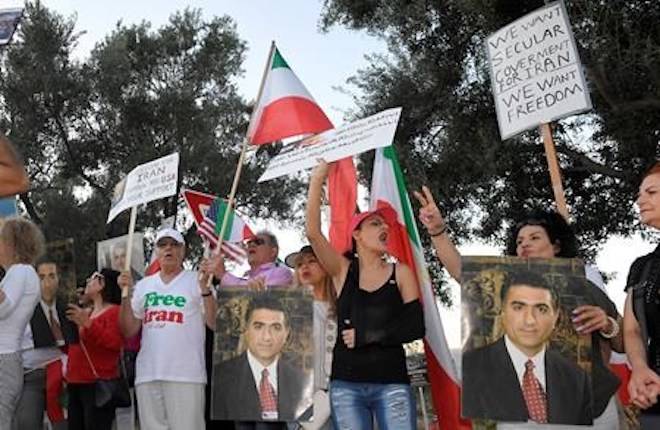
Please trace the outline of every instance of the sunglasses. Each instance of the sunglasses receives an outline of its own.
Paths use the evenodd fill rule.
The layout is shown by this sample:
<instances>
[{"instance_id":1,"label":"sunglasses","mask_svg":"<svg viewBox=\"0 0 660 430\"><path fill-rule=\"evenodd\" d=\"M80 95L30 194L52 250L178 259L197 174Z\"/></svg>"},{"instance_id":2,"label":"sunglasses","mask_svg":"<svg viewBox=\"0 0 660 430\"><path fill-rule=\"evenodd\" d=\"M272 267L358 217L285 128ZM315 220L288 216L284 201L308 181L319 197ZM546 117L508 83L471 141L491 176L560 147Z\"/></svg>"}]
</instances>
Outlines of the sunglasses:
<instances>
[{"instance_id":1,"label":"sunglasses","mask_svg":"<svg viewBox=\"0 0 660 430\"><path fill-rule=\"evenodd\" d=\"M247 247L254 246L260 246L266 244L266 240L262 238L253 238L255 239L251 239L245 242L245 246Z\"/></svg>"},{"instance_id":2,"label":"sunglasses","mask_svg":"<svg viewBox=\"0 0 660 430\"><path fill-rule=\"evenodd\" d=\"M98 281L104 280L104 275L98 272L95 272L85 281L90 282L91 282L95 280L100 280Z\"/></svg>"},{"instance_id":3,"label":"sunglasses","mask_svg":"<svg viewBox=\"0 0 660 430\"><path fill-rule=\"evenodd\" d=\"M157 242L156 246L159 248L164 248L168 246L177 247L181 245L180 243L174 240L162 240L158 242Z\"/></svg>"}]
</instances>

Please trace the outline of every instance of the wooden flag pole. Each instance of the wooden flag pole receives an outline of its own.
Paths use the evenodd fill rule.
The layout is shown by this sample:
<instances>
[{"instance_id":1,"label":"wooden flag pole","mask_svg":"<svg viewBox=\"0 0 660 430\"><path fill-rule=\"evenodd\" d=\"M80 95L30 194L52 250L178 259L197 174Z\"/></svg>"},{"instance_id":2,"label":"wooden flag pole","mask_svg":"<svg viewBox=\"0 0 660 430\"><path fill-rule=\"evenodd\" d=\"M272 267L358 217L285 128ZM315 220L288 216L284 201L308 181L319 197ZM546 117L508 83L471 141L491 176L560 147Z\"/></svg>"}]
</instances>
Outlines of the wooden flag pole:
<instances>
[{"instance_id":1,"label":"wooden flag pole","mask_svg":"<svg viewBox=\"0 0 660 430\"><path fill-rule=\"evenodd\" d=\"M245 135L237 167L232 186L227 203L227 208L224 214L223 220L215 251L217 253L219 253L223 242L223 238L225 234L230 213L233 207L238 182L241 174L245 156L249 142L248 134ZM261 98L265 81L269 68L272 63L272 59L275 51L275 43L274 40L271 44L269 55L265 66L256 100L257 105ZM254 118L257 106L256 106L252 113L251 123Z\"/></svg>"},{"instance_id":2,"label":"wooden flag pole","mask_svg":"<svg viewBox=\"0 0 660 430\"><path fill-rule=\"evenodd\" d=\"M550 175L555 201L557 205L557 211L566 219L567 223L569 219L569 215L562 183L561 173L557 159L556 151L552 135L551 127L549 123L544 123L540 125L540 130L543 139L546 157L549 169Z\"/></svg>"},{"instance_id":3,"label":"wooden flag pole","mask_svg":"<svg viewBox=\"0 0 660 430\"><path fill-rule=\"evenodd\" d=\"M234 178L227 203L227 208L225 211L216 247L213 253L216 255L220 253L229 218L229 216L234 204L235 196L243 165L249 142L248 134L250 130L248 126L248 130L244 138ZM254 118L255 113L262 94L265 81L269 68L271 64L275 49L275 42L272 41L268 58L264 70L260 84L258 94L256 100L257 104L252 112L250 124ZM209 288L212 284L212 277L208 277L208 282Z\"/></svg>"},{"instance_id":4,"label":"wooden flag pole","mask_svg":"<svg viewBox=\"0 0 660 430\"><path fill-rule=\"evenodd\" d=\"M134 233L136 221L137 206L133 206L131 209L129 225L128 235L126 247L126 257L124 271L130 272L131 267L132 251L132 244Z\"/></svg>"}]
</instances>

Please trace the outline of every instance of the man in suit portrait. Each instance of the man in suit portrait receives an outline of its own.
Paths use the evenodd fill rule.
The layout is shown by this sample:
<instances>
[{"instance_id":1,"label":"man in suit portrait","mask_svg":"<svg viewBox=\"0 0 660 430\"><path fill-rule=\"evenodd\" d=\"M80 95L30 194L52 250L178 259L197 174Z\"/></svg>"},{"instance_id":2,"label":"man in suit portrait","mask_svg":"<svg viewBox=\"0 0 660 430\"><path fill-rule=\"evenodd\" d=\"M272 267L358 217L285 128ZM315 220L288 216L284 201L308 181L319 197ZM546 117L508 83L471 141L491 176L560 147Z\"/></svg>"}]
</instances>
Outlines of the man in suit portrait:
<instances>
[{"instance_id":1,"label":"man in suit portrait","mask_svg":"<svg viewBox=\"0 0 660 430\"><path fill-rule=\"evenodd\" d=\"M243 336L247 350L235 358L214 365L213 374L214 379L212 396L213 418L243 421L265 421L275 426L260 426L253 423L236 423L237 428L280 428L273 422L282 421L295 421L311 403L311 392L307 392L311 387L311 379L300 370L287 361L282 352L290 333L290 322L286 311L278 299L266 293L258 293L248 305L245 315L245 323Z\"/></svg>"},{"instance_id":2,"label":"man in suit portrait","mask_svg":"<svg viewBox=\"0 0 660 430\"><path fill-rule=\"evenodd\" d=\"M57 263L51 257L41 257L36 266L41 288L41 298L26 329L22 342L23 353L24 383L13 425L16 430L43 429L44 412L46 412L54 429L66 429L67 425L59 399L63 389L62 358L66 351L67 345L78 342L78 330L74 323L68 320L65 315L67 304L57 298L60 281Z\"/></svg>"},{"instance_id":3,"label":"man in suit portrait","mask_svg":"<svg viewBox=\"0 0 660 430\"><path fill-rule=\"evenodd\" d=\"M555 351L548 349L548 344L555 328L560 314L558 293L539 274L528 271L507 274L500 291L501 305L500 313L504 335L493 343L463 353L463 382L462 413L464 417L488 419L509 422L531 422L555 424L582 425L592 425L592 407L591 388L588 374L576 364Z\"/></svg>"}]
</instances>

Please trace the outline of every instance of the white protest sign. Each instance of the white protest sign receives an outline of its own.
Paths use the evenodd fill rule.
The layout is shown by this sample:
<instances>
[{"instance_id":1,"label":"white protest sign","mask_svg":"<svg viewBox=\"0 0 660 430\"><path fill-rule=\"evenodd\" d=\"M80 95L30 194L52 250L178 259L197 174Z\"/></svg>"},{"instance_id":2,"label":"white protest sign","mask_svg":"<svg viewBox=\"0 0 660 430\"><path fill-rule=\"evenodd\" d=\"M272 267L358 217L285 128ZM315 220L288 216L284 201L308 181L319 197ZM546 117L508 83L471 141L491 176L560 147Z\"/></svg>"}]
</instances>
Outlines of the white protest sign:
<instances>
[{"instance_id":1,"label":"white protest sign","mask_svg":"<svg viewBox=\"0 0 660 430\"><path fill-rule=\"evenodd\" d=\"M0 9L0 46L8 44L11 39L22 16L23 12L23 7L19 8L8 8Z\"/></svg>"},{"instance_id":2,"label":"white protest sign","mask_svg":"<svg viewBox=\"0 0 660 430\"><path fill-rule=\"evenodd\" d=\"M175 153L138 166L131 171L115 188L107 223L111 222L118 214L127 209L142 204L176 194L178 172L179 154Z\"/></svg>"},{"instance_id":3,"label":"white protest sign","mask_svg":"<svg viewBox=\"0 0 660 430\"><path fill-rule=\"evenodd\" d=\"M389 109L363 119L347 124L335 129L328 130L320 134L309 137L285 146L280 153L271 160L266 170L257 182L263 182L309 168L316 166L320 157L328 162L334 161L377 148L391 145L401 113L401 107Z\"/></svg>"},{"instance_id":4,"label":"white protest sign","mask_svg":"<svg viewBox=\"0 0 660 430\"><path fill-rule=\"evenodd\" d=\"M488 37L486 42L491 74L491 80L501 137L504 140L522 131L556 119L590 109L591 103L566 10L562 2L553 2L531 13L502 28Z\"/></svg>"}]
</instances>

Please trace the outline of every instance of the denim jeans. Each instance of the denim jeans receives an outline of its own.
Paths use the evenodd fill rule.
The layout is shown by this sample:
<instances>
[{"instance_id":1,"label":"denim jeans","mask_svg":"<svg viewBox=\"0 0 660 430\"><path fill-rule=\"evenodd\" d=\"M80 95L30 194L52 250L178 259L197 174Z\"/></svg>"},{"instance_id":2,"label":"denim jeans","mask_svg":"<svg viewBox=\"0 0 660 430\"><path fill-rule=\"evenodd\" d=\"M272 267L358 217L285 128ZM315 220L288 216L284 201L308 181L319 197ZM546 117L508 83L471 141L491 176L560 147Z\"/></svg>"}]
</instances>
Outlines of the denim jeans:
<instances>
[{"instance_id":1,"label":"denim jeans","mask_svg":"<svg viewBox=\"0 0 660 430\"><path fill-rule=\"evenodd\" d=\"M332 418L335 429L340 430L371 430L373 426L373 417L375 416L379 430L388 430L392 429L403 430L416 428L416 413L415 400L409 384L393 384L361 383L333 380L330 384L330 397L332 412Z\"/></svg>"}]
</instances>

